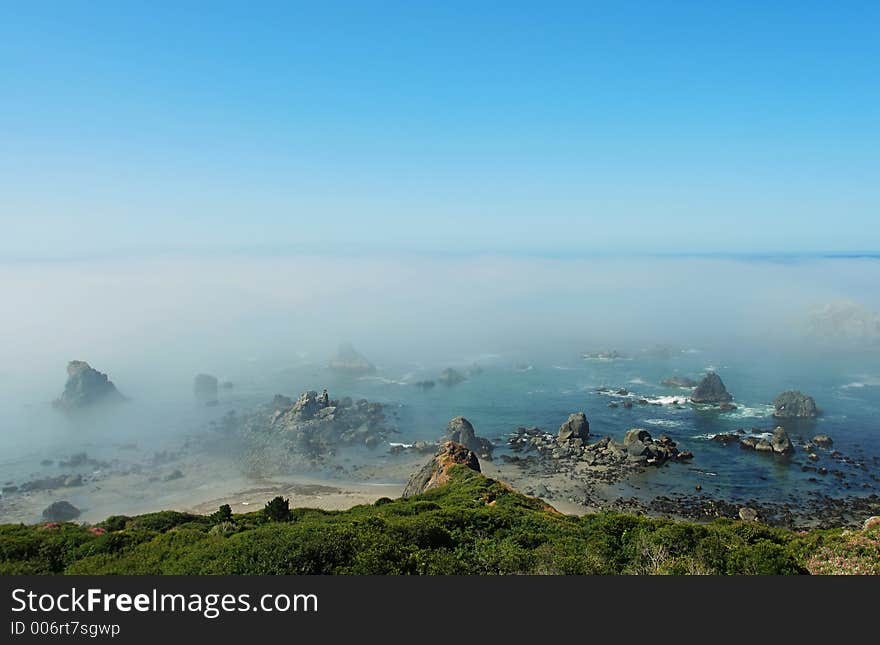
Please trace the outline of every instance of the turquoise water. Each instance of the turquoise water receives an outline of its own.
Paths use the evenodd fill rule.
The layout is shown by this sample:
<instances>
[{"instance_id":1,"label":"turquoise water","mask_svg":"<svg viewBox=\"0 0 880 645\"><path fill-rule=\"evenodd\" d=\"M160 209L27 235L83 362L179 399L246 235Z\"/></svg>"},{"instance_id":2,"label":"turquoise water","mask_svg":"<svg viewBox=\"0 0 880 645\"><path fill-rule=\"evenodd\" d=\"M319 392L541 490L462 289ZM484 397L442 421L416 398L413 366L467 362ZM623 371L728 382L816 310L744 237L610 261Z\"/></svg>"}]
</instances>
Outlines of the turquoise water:
<instances>
[{"instance_id":1,"label":"turquoise water","mask_svg":"<svg viewBox=\"0 0 880 645\"><path fill-rule=\"evenodd\" d=\"M501 442L519 426L536 426L554 433L570 412L585 411L594 436L610 435L620 441L628 428L644 427L654 435L666 434L696 455L691 464L667 464L640 483L642 496L692 492L698 483L705 493L732 499L779 501L817 492L834 496L877 492L878 484L870 475L880 475L880 368L875 355L859 353L831 353L806 356L763 351L726 353L692 349L658 357L636 351L623 360L586 360L575 354L555 360L530 360L525 356L487 356L476 359L484 371L453 387L439 385L423 393L410 383L435 376L442 366L384 367L376 377L336 380L333 389L399 406L400 442L438 438L450 418L460 414L470 419L479 434ZM826 451L818 451L821 460L814 465L845 471L845 479L801 471L800 464L809 463L802 449L789 462L711 441L711 435L743 429L771 430L779 423L772 418L772 399L785 389L799 389L813 396L824 413L817 420L785 424L794 441L823 433L833 437L834 448L867 468L833 462ZM689 391L660 385L661 380L675 374L698 379L708 368L717 371L734 397L737 410L729 412L672 405L677 398L683 404ZM655 404L608 408L612 400L620 403L623 397L597 391L599 387L626 388L633 400L644 398Z\"/></svg>"}]
</instances>

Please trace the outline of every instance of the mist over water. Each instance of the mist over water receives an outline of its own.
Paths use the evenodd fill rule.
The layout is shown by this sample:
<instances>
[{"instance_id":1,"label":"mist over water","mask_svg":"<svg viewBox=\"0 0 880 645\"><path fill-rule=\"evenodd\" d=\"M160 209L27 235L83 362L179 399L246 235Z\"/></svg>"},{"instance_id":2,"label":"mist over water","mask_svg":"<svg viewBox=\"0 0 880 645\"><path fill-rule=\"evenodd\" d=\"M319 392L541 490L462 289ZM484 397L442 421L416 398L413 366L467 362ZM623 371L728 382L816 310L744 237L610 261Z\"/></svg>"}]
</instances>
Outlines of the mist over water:
<instances>
[{"instance_id":1,"label":"mist over water","mask_svg":"<svg viewBox=\"0 0 880 645\"><path fill-rule=\"evenodd\" d=\"M876 455L880 432L874 422L880 409L879 339L869 333L817 334L812 314L840 302L869 317L880 308L880 261L868 258L540 257L478 256L310 256L262 258L232 255L127 259L87 259L58 262L9 262L0 264L0 409L2 417L0 481L33 476L45 455L55 459L80 451L108 460L125 444L139 451L159 450L167 441L204 431L229 410L247 411L279 392L295 398L303 390L329 388L334 397L369 398L392 406L400 442L440 437L448 419L463 413L483 436L501 439L518 426L538 425L553 433L569 412L585 410L595 433L619 437L631 426L671 435L696 452L695 466L721 473L728 462L693 437L772 423L769 404L777 392L794 387L812 394L827 413L820 422L842 443ZM708 369L717 369L735 396L740 412L721 420L658 405L629 416L610 411L597 386L625 387L646 397L675 396L657 384L675 372L696 378ZM84 360L108 375L130 402L71 418L50 407L64 388L68 360ZM379 368L376 375L362 378L340 377L326 371L326 362L342 341L350 341ZM435 376L445 367L465 368L477 363L486 373L458 387L421 392L411 384ZM214 409L193 402L192 378L201 371L235 383ZM584 361L583 353L614 349L626 353L626 361ZM754 468L737 474L731 465L726 486L748 491ZM658 489L675 484L665 468L656 478ZM651 350L666 347L659 358Z\"/></svg>"}]
</instances>

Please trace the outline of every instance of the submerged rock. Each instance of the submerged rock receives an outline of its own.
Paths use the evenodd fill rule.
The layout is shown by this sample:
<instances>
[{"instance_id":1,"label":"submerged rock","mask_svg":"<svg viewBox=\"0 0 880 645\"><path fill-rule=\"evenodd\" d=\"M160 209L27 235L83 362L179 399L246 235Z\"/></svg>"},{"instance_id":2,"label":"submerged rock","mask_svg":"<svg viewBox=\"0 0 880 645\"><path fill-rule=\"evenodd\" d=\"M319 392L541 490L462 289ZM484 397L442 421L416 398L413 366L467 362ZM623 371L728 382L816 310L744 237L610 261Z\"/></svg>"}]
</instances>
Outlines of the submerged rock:
<instances>
[{"instance_id":1,"label":"submerged rock","mask_svg":"<svg viewBox=\"0 0 880 645\"><path fill-rule=\"evenodd\" d=\"M583 412L578 412L569 415L568 419L560 426L557 437L557 441L561 444L573 439L578 439L586 442L590 435L588 420Z\"/></svg>"},{"instance_id":2,"label":"submerged rock","mask_svg":"<svg viewBox=\"0 0 880 645\"><path fill-rule=\"evenodd\" d=\"M416 473L411 478L402 492L402 497L410 497L444 485L449 482L449 469L455 465L462 465L477 472L481 472L479 461L476 455L464 445L448 440L442 447L439 453L435 456Z\"/></svg>"},{"instance_id":3,"label":"submerged rock","mask_svg":"<svg viewBox=\"0 0 880 645\"><path fill-rule=\"evenodd\" d=\"M812 418L818 416L818 409L813 398L799 391L793 390L780 393L774 400L774 417L779 418Z\"/></svg>"},{"instance_id":4,"label":"submerged rock","mask_svg":"<svg viewBox=\"0 0 880 645\"><path fill-rule=\"evenodd\" d=\"M424 380L420 381L414 382L414 386L422 390L426 390L431 389L435 387L435 381L431 380Z\"/></svg>"},{"instance_id":5,"label":"submerged rock","mask_svg":"<svg viewBox=\"0 0 880 645\"><path fill-rule=\"evenodd\" d=\"M72 410L86 407L100 403L124 401L125 397L119 392L107 375L94 369L85 361L75 360L68 363L67 370L68 377L64 391L59 399L54 402L55 407Z\"/></svg>"},{"instance_id":6,"label":"submerged rock","mask_svg":"<svg viewBox=\"0 0 880 645\"><path fill-rule=\"evenodd\" d=\"M43 518L48 521L69 521L79 517L81 511L69 502L65 501L56 501L42 511Z\"/></svg>"},{"instance_id":7,"label":"submerged rock","mask_svg":"<svg viewBox=\"0 0 880 645\"><path fill-rule=\"evenodd\" d=\"M730 402L733 398L727 390L721 378L714 372L708 372L694 390L690 398L693 403L697 403L716 404L726 402Z\"/></svg>"},{"instance_id":8,"label":"submerged rock","mask_svg":"<svg viewBox=\"0 0 880 645\"><path fill-rule=\"evenodd\" d=\"M349 343L344 343L339 346L335 357L330 360L329 365L330 369L341 372L353 374L368 374L373 373L377 370L374 365L362 355L356 351L354 347Z\"/></svg>"}]
</instances>

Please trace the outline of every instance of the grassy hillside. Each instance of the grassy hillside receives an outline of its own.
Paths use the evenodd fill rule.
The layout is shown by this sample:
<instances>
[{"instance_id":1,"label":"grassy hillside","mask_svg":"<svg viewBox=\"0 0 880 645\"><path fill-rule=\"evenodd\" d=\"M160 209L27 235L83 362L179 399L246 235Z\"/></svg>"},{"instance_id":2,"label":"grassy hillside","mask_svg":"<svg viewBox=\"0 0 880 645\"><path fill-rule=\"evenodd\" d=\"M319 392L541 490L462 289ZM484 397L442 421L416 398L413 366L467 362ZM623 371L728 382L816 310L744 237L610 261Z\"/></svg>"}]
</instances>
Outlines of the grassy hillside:
<instances>
[{"instance_id":1,"label":"grassy hillside","mask_svg":"<svg viewBox=\"0 0 880 645\"><path fill-rule=\"evenodd\" d=\"M822 531L799 534L754 523L720 521L704 525L608 513L579 517L561 515L540 501L520 494L463 466L451 467L449 484L414 497L396 500L382 499L373 504L336 512L307 509L291 509L277 502L273 510L230 516L219 511L210 517L168 511L132 517L114 516L92 528L74 524L0 525L0 574L514 574L656 574L787 574L871 570L880 574L880 526L864 531Z\"/></svg>"}]
</instances>

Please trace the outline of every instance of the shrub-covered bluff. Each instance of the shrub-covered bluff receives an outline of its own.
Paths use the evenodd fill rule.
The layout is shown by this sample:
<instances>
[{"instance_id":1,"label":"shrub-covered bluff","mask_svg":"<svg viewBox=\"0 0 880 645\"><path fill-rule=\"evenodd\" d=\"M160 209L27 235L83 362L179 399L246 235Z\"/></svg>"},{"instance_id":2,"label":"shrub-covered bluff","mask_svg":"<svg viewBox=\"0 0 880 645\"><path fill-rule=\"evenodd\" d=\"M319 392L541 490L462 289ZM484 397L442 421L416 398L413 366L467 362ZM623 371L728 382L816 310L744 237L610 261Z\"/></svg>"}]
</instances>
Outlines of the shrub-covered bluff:
<instances>
[{"instance_id":1,"label":"shrub-covered bluff","mask_svg":"<svg viewBox=\"0 0 880 645\"><path fill-rule=\"evenodd\" d=\"M447 483L415 496L394 500L383 498L374 503L336 512L302 508L288 509L288 500L274 499L261 511L233 515L227 506L208 516L167 511L132 517L114 516L92 527L68 523L0 526L0 574L590 574L739 574L880 573L880 527L876 523L856 532L838 529L797 533L752 522L726 520L697 524L607 512L579 517L560 514L539 499L528 497L463 465L449 465Z\"/></svg>"}]
</instances>

